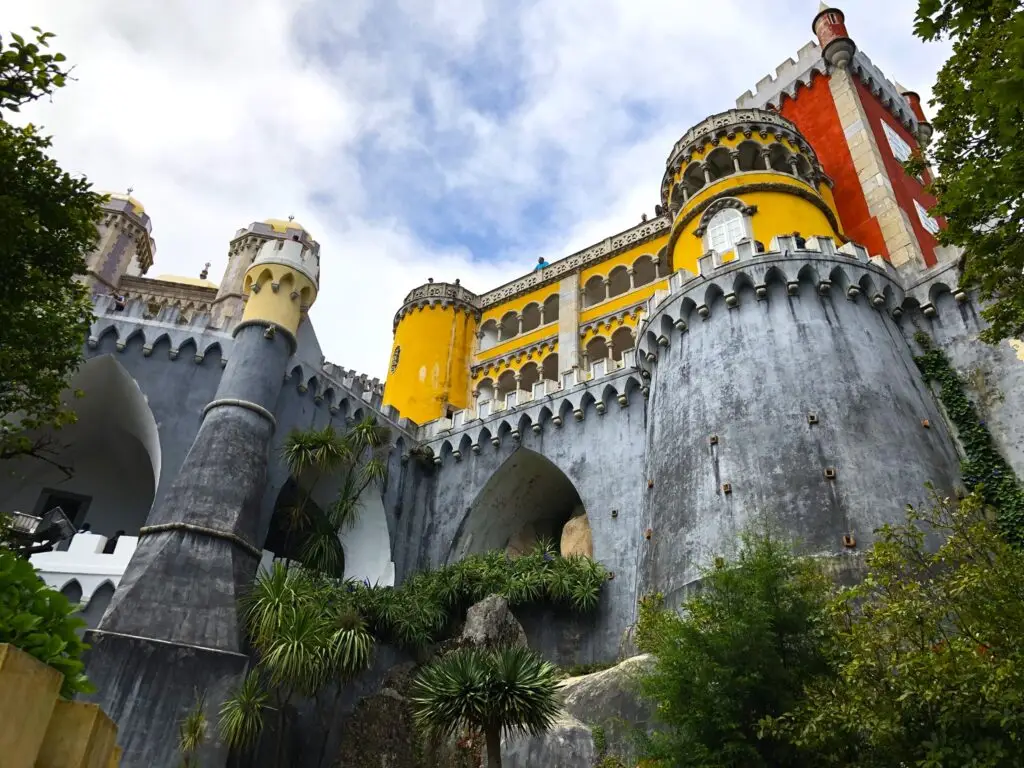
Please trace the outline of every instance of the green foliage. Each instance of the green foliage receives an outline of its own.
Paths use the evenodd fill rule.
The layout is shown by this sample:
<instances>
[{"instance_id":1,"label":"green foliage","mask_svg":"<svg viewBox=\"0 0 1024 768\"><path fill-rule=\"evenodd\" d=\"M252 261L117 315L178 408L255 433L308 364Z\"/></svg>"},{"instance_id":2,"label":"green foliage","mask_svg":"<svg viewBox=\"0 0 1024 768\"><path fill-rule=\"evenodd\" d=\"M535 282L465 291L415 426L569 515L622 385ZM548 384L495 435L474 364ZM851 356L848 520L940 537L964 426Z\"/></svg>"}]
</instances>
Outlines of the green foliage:
<instances>
[{"instance_id":1,"label":"green foliage","mask_svg":"<svg viewBox=\"0 0 1024 768\"><path fill-rule=\"evenodd\" d=\"M979 288L982 299L994 302L982 311L991 325L981 336L992 343L1024 334L1024 122L1024 11L1019 0L919 0L915 33L925 41L947 36L953 41L953 53L939 73L933 91L938 108L933 122L938 138L928 152L939 173L932 190L939 201L935 212L947 218L948 228L940 236L941 242L965 248L964 285ZM922 158L908 167L915 174L923 168Z\"/></svg>"},{"instance_id":2,"label":"green foliage","mask_svg":"<svg viewBox=\"0 0 1024 768\"><path fill-rule=\"evenodd\" d=\"M51 33L45 33L38 27L31 27L35 35L34 40L26 40L23 36L12 33L6 46L0 36L0 111L18 112L21 105L37 100L64 86L70 72L60 67L66 60L62 53L48 53L49 41L55 36Z\"/></svg>"},{"instance_id":3,"label":"green foliage","mask_svg":"<svg viewBox=\"0 0 1024 768\"><path fill-rule=\"evenodd\" d=\"M770 731L829 757L819 765L883 768L890 766L972 766L976 768L1007 768L1024 764L1024 552L1006 542L991 522L981 496L972 494L959 505L941 497L926 511L910 510L906 524L884 528L868 556L869 574L863 583L842 593L829 611L834 629L832 650L837 672L835 678L813 682L806 699L793 713L767 725ZM934 539L941 537L945 541L936 551Z\"/></svg>"},{"instance_id":4,"label":"green foliage","mask_svg":"<svg viewBox=\"0 0 1024 768\"><path fill-rule=\"evenodd\" d=\"M179 725L179 751L182 756L182 768L198 768L199 763L196 754L205 742L207 737L208 720L205 713L206 693L197 693L196 703Z\"/></svg>"},{"instance_id":5,"label":"green foliage","mask_svg":"<svg viewBox=\"0 0 1024 768\"><path fill-rule=\"evenodd\" d=\"M338 533L351 526L358 517L362 492L372 483L386 483L386 453L389 435L388 429L369 416L344 433L339 433L330 425L318 430L293 431L284 442L283 457L300 490L298 503L287 511L286 525L288 540L296 543L300 560L307 567L329 576L341 577L344 570L344 553ZM312 501L314 490L321 479L340 477L339 493L326 510L320 510Z\"/></svg>"},{"instance_id":6,"label":"green foliage","mask_svg":"<svg viewBox=\"0 0 1024 768\"><path fill-rule=\"evenodd\" d=\"M276 562L271 570L260 575L250 593L243 598L241 606L256 663L254 670L220 709L220 732L230 746L241 748L251 747L262 730L264 712L272 706L279 714L279 734L283 732L285 708L295 694L314 697L328 684L345 682L369 666L374 643L347 592L338 588L334 582L306 569L289 569ZM279 739L279 763L283 758L280 752L283 741Z\"/></svg>"},{"instance_id":7,"label":"green foliage","mask_svg":"<svg viewBox=\"0 0 1024 768\"><path fill-rule=\"evenodd\" d=\"M52 141L38 134L35 126L15 127L2 118L4 112L17 112L20 105L46 96L65 84L66 72L59 68L64 56L44 51L51 35L37 30L34 43L12 34L9 42L0 40L0 204L0 256L7 278L0 283L0 459L28 454L46 457L48 442L29 436L34 429L63 426L75 418L60 397L81 360L83 343L92 319L91 304L86 287L74 278L86 272L84 255L93 248L97 235L95 224L99 217L101 197L92 192L88 181L67 175L48 154Z\"/></svg>"},{"instance_id":8,"label":"green foliage","mask_svg":"<svg viewBox=\"0 0 1024 768\"><path fill-rule=\"evenodd\" d=\"M409 648L422 647L440 638L452 622L462 617L466 608L492 594L503 595L512 607L535 603L547 603L580 612L592 611L597 605L608 574L602 565L584 556L559 557L550 542L541 542L531 553L514 559L499 551L468 557L457 563L432 571L415 574L399 587L372 587L364 583L349 581L346 588L351 594L359 611L378 638Z\"/></svg>"},{"instance_id":9,"label":"green foliage","mask_svg":"<svg viewBox=\"0 0 1024 768\"><path fill-rule=\"evenodd\" d=\"M604 728L600 725L593 725L591 730L595 751L599 756L603 756L607 749L607 739Z\"/></svg>"},{"instance_id":10,"label":"green foliage","mask_svg":"<svg viewBox=\"0 0 1024 768\"><path fill-rule=\"evenodd\" d=\"M688 767L735 766L753 767L818 765L817 756L807 754L771 734L762 733L759 723L763 717L783 715L800 699L804 686L831 671L823 647L828 630L824 615L831 586L813 559L795 557L790 547L770 533L745 532L736 562L705 571L701 591L687 601L681 615L663 608L660 594L642 600L636 637L638 648L657 657L653 670L641 678L641 692L657 704L657 716L668 728L650 734L643 747L656 765Z\"/></svg>"},{"instance_id":11,"label":"green foliage","mask_svg":"<svg viewBox=\"0 0 1024 768\"><path fill-rule=\"evenodd\" d=\"M11 551L0 549L0 643L9 643L63 674L64 678L61 695L69 697L76 693L87 693L95 690L85 676L81 656L88 646L76 635L76 629L86 626L83 620L72 617L78 606L72 606L64 595L50 588L39 578L31 564Z\"/></svg>"},{"instance_id":12,"label":"green foliage","mask_svg":"<svg viewBox=\"0 0 1024 768\"><path fill-rule=\"evenodd\" d=\"M557 696L559 678L555 667L527 648L510 648L493 651L467 648L451 652L423 669L414 683L410 696L417 723L432 735L448 737L467 728L479 728L487 738L489 756L488 765L500 766L500 736L501 732L539 734L549 729L554 722L560 706Z\"/></svg>"},{"instance_id":13,"label":"green foliage","mask_svg":"<svg viewBox=\"0 0 1024 768\"><path fill-rule=\"evenodd\" d=\"M563 673L566 677L574 677L583 676L606 670L614 666L615 662L596 662L598 663L580 664L564 668Z\"/></svg>"},{"instance_id":14,"label":"green foliage","mask_svg":"<svg viewBox=\"0 0 1024 768\"><path fill-rule=\"evenodd\" d=\"M914 338L924 353L914 359L926 380L937 382L940 387L939 397L956 430L965 453L961 468L964 484L970 489L977 489L986 503L998 510L1000 526L1009 540L1024 545L1024 492L1014 472L999 452L984 421L980 419L975 406L967 395L964 382L952 366L943 351L934 347L927 334L918 331Z\"/></svg>"}]
</instances>

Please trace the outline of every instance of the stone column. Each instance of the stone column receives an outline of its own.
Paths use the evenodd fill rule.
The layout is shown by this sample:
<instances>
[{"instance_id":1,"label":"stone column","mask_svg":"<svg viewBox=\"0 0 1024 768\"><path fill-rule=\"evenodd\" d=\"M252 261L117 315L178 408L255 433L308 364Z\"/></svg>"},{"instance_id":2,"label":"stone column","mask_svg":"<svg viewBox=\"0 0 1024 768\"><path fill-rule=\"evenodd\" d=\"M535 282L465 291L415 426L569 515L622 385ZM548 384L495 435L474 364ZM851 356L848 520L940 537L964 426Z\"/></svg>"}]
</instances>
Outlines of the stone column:
<instances>
[{"instance_id":1,"label":"stone column","mask_svg":"<svg viewBox=\"0 0 1024 768\"><path fill-rule=\"evenodd\" d=\"M558 353L560 373L575 369L579 364L579 341L578 337L580 300L580 289L578 273L572 273L561 280L559 287Z\"/></svg>"}]
</instances>

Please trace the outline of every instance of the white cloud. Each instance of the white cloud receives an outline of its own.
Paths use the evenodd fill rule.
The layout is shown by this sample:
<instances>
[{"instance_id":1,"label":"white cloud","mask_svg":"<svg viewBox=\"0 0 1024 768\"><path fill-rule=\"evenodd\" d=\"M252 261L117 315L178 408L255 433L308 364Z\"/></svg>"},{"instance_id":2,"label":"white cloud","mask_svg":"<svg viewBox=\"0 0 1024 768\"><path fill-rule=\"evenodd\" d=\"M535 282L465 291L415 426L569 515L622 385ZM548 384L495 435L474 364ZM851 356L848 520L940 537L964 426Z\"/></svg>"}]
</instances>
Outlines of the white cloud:
<instances>
[{"instance_id":1,"label":"white cloud","mask_svg":"<svg viewBox=\"0 0 1024 768\"><path fill-rule=\"evenodd\" d=\"M153 273L197 274L209 260L215 277L224 267L229 237L250 221L293 214L322 242L322 291L312 315L327 357L342 365L382 375L390 347L391 319L406 291L432 277L483 291L530 269L538 256L557 258L637 222L656 202L665 156L675 138L704 115L732 107L734 99L806 42L817 3L792 0L758 8L736 0L719 0L711 10L675 0L572 0L515 4L481 0L349 0L340 4L302 0L197 0L71 3L64 0L0 1L6 32L38 25L59 35L55 44L76 66L77 81L27 114L55 135L55 153L67 169L86 174L99 189L135 188L154 220L158 259ZM848 4L848 25L856 41L885 72L930 98L928 87L948 48L921 45L911 36L913 5L863 0Z\"/></svg>"}]
</instances>

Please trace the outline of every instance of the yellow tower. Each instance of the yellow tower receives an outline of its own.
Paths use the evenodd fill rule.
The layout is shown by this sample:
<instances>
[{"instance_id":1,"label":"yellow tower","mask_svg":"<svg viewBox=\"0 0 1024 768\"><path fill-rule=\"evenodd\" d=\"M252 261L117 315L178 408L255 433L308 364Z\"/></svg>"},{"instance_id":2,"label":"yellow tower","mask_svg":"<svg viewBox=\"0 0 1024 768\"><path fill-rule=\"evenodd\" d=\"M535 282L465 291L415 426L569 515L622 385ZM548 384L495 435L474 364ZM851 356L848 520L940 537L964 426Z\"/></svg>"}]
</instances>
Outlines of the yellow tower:
<instances>
[{"instance_id":1,"label":"yellow tower","mask_svg":"<svg viewBox=\"0 0 1024 768\"><path fill-rule=\"evenodd\" d=\"M246 302L241 323L235 329L235 335L243 327L254 324L260 324L289 335L294 353L296 343L295 338L301 322L317 297L320 271L319 245L303 231L292 235L290 239L277 239L264 242L244 276L243 286Z\"/></svg>"},{"instance_id":2,"label":"yellow tower","mask_svg":"<svg viewBox=\"0 0 1024 768\"><path fill-rule=\"evenodd\" d=\"M746 238L767 248L774 236L795 234L800 237L825 236L845 242L831 190L831 181L824 173L813 149L791 122L776 113L755 109L738 109L711 116L689 130L673 147L662 183L662 202L674 220L668 247L674 268L698 272L697 259L712 251L720 261L731 261L735 244Z\"/></svg>"},{"instance_id":3,"label":"yellow tower","mask_svg":"<svg viewBox=\"0 0 1024 768\"><path fill-rule=\"evenodd\" d=\"M474 338L479 320L479 298L458 284L431 282L408 293L394 321L394 339L382 403L396 407L402 415L421 425L469 405L469 372Z\"/></svg>"}]
</instances>

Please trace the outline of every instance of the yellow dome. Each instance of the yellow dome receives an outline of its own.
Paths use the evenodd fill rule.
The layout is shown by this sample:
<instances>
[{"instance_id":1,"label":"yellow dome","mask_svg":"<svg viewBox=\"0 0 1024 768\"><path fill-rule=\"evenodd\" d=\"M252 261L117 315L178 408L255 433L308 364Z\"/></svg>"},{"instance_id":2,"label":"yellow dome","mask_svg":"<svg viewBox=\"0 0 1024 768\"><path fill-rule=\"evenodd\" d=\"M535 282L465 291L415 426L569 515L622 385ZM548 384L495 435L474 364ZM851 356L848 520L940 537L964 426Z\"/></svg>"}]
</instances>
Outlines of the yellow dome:
<instances>
[{"instance_id":1,"label":"yellow dome","mask_svg":"<svg viewBox=\"0 0 1024 768\"><path fill-rule=\"evenodd\" d=\"M275 232L284 233L289 229L297 229L304 232L308 231L298 222L293 220L274 219L272 218L263 221L263 223L271 227Z\"/></svg>"},{"instance_id":2,"label":"yellow dome","mask_svg":"<svg viewBox=\"0 0 1024 768\"><path fill-rule=\"evenodd\" d=\"M111 198L128 202L132 205L133 211L138 215L145 213L145 209L141 202L135 198L125 194L108 192L103 193Z\"/></svg>"},{"instance_id":3,"label":"yellow dome","mask_svg":"<svg viewBox=\"0 0 1024 768\"><path fill-rule=\"evenodd\" d=\"M155 278L155 280L192 286L217 289L219 286L215 283L206 279L185 276L171 275L162 275Z\"/></svg>"}]
</instances>

